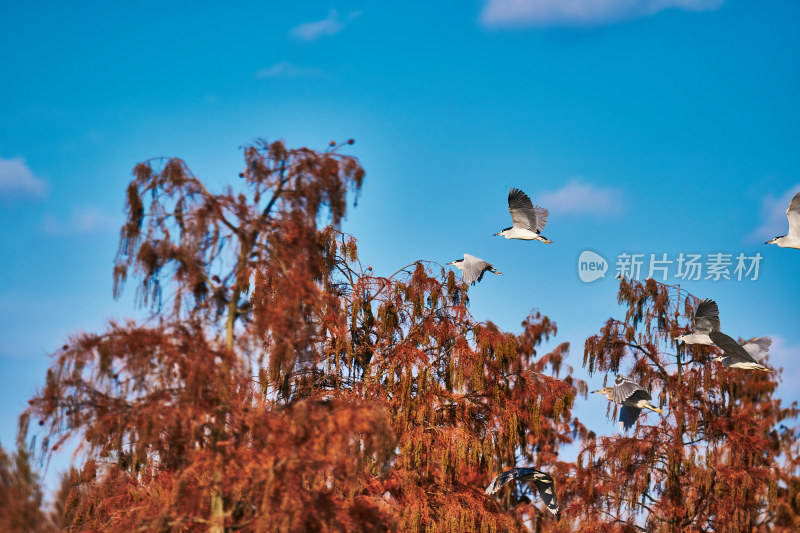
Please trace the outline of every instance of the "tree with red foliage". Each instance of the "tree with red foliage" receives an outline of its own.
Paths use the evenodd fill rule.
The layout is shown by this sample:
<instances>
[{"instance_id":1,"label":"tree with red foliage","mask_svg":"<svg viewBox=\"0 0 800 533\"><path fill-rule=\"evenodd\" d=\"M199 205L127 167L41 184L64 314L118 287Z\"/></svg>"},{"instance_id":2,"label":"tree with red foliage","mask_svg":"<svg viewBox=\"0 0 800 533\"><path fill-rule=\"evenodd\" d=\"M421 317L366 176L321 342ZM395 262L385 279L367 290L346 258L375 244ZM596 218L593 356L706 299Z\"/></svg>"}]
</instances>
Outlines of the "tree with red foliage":
<instances>
[{"instance_id":1,"label":"tree with red foliage","mask_svg":"<svg viewBox=\"0 0 800 533\"><path fill-rule=\"evenodd\" d=\"M64 509L71 530L248 531L516 531L532 520L536 529L559 527L542 505L524 503L526 486L504 488L500 505L483 494L483 488L500 469L517 464L545 469L570 493L566 478L575 465L558 461L559 447L586 432L571 411L576 394L586 395L586 385L568 374L558 380L568 348L564 343L540 357L536 349L556 332L556 324L538 313L531 314L518 337L487 323L478 323L469 315L467 286L433 263L415 262L389 276L378 276L359 262L355 240L337 230L346 210L347 191L358 193L365 173L355 158L339 154L339 145L323 153L305 149L290 150L278 142L247 147L240 184L215 195L178 159L148 161L137 166L127 193L127 215L114 270L116 295L130 275L138 280L137 297L152 313L146 322L110 323L106 332L77 334L55 355L45 383L22 418L22 436L32 432L28 422L38 419L55 451L72 435L81 438L82 463L73 476ZM327 212L331 224L319 226Z\"/></svg>"},{"instance_id":2,"label":"tree with red foliage","mask_svg":"<svg viewBox=\"0 0 800 533\"><path fill-rule=\"evenodd\" d=\"M691 319L699 300L676 286L669 286L649 279L644 283L622 279L617 299L626 309L624 319L609 319L598 334L586 340L584 363L590 373L625 373L651 392L655 402L668 414L642 417L634 434L587 438L580 453L575 480L577 496L569 507L576 528L583 531L797 531L800 524L800 480L798 476L798 441L796 429L785 425L799 415L796 403L786 408L774 395L780 374L729 369L710 360L720 349L701 345L687 346L674 340L677 335L691 331ZM609 404L616 418L617 405Z\"/></svg>"},{"instance_id":3,"label":"tree with red foliage","mask_svg":"<svg viewBox=\"0 0 800 533\"><path fill-rule=\"evenodd\" d=\"M49 512L43 509L43 497L40 480L37 474L30 464L30 454L25 450L21 448L11 457L0 445L0 531L9 532L49 533L57 530L58 519Z\"/></svg>"}]
</instances>

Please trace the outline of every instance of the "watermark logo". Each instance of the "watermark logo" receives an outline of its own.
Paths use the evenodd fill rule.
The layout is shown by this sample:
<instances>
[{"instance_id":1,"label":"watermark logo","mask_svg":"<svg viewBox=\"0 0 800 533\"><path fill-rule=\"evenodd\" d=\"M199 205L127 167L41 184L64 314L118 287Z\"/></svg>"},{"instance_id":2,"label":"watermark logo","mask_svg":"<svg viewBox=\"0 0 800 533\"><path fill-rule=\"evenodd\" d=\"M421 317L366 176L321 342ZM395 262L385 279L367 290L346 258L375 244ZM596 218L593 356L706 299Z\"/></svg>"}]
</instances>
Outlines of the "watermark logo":
<instances>
[{"instance_id":1,"label":"watermark logo","mask_svg":"<svg viewBox=\"0 0 800 533\"><path fill-rule=\"evenodd\" d=\"M763 257L759 252L752 255L724 253L695 254L682 252L675 256L670 256L666 253L654 254L621 253L617 255L616 268L616 277L640 280L643 276L666 282L670 276L680 281L689 280L693 281L708 280L714 281L731 280L741 281L746 280L755 281L759 279L759 268Z\"/></svg>"},{"instance_id":2,"label":"watermark logo","mask_svg":"<svg viewBox=\"0 0 800 533\"><path fill-rule=\"evenodd\" d=\"M685 253L681 252L677 255L665 253L629 253L623 252L617 254L615 264L611 266L613 278L639 280L650 278L664 282L670 278L680 281L722 281L727 280L744 281L758 281L763 257L759 252L749 255L718 252L705 254ZM578 273L582 282L589 283L605 277L609 269L607 261L596 252L585 250L580 255L578 261Z\"/></svg>"},{"instance_id":3,"label":"watermark logo","mask_svg":"<svg viewBox=\"0 0 800 533\"><path fill-rule=\"evenodd\" d=\"M604 278L608 270L608 263L603 257L593 251L585 250L580 255L578 261L578 274L581 280L586 283L592 282L600 278Z\"/></svg>"}]
</instances>

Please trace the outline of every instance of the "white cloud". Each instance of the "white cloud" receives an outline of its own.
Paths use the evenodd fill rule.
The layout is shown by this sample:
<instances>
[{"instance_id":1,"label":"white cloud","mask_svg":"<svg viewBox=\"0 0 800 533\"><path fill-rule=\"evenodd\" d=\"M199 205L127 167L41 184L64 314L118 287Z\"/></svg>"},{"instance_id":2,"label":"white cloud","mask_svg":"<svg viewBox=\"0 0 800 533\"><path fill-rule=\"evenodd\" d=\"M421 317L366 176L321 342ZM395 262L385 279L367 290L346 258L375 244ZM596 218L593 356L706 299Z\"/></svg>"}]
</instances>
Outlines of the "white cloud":
<instances>
[{"instance_id":1,"label":"white cloud","mask_svg":"<svg viewBox=\"0 0 800 533\"><path fill-rule=\"evenodd\" d=\"M570 25L594 25L653 14L666 9L673 8L694 11L713 10L722 5L725 0L485 0L484 8L481 14L481 21L484 25L492 27Z\"/></svg>"},{"instance_id":2,"label":"white cloud","mask_svg":"<svg viewBox=\"0 0 800 533\"><path fill-rule=\"evenodd\" d=\"M310 77L324 77L326 73L322 70L313 68L297 66L285 61L273 65L267 68L255 72L255 77L259 79L274 78L287 78Z\"/></svg>"},{"instance_id":3,"label":"white cloud","mask_svg":"<svg viewBox=\"0 0 800 533\"><path fill-rule=\"evenodd\" d=\"M307 41L312 41L324 36L333 35L343 30L347 23L360 15L360 12L353 12L343 19L340 18L336 10L331 10L327 18L317 21L303 23L291 29L289 33L296 38Z\"/></svg>"},{"instance_id":4,"label":"white cloud","mask_svg":"<svg viewBox=\"0 0 800 533\"><path fill-rule=\"evenodd\" d=\"M766 241L778 236L786 235L788 230L788 221L786 215L786 210L791 200L800 190L800 183L794 185L780 195L776 196L771 193L766 195L762 200L761 205L761 224L749 235L747 240L752 241Z\"/></svg>"},{"instance_id":5,"label":"white cloud","mask_svg":"<svg viewBox=\"0 0 800 533\"><path fill-rule=\"evenodd\" d=\"M104 233L116 231L121 227L122 221L121 215L116 216L108 214L93 206L84 206L73 209L67 220L61 220L50 214L45 215L40 229L46 234L58 236L71 235L80 235Z\"/></svg>"},{"instance_id":6,"label":"white cloud","mask_svg":"<svg viewBox=\"0 0 800 533\"><path fill-rule=\"evenodd\" d=\"M599 187L578 178L569 181L558 190L538 194L535 203L543 206L552 212L560 214L577 214L608 215L615 216L620 214L625 209L622 200L622 189L611 187Z\"/></svg>"},{"instance_id":7,"label":"white cloud","mask_svg":"<svg viewBox=\"0 0 800 533\"><path fill-rule=\"evenodd\" d=\"M47 185L45 181L35 176L33 172L29 169L22 157L8 159L0 158L0 198L8 198L18 196L24 196L36 198L42 198L45 194L47 189Z\"/></svg>"}]
</instances>

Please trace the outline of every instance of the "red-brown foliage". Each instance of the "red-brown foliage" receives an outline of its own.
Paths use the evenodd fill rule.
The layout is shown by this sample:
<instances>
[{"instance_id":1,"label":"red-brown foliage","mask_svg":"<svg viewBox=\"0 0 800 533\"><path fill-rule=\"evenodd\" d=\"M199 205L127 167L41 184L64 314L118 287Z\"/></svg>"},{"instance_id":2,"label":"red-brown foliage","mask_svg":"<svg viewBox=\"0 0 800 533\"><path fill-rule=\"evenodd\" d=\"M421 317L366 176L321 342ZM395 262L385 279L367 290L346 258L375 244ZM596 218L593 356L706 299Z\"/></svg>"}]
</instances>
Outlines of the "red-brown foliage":
<instances>
[{"instance_id":1,"label":"red-brown foliage","mask_svg":"<svg viewBox=\"0 0 800 533\"><path fill-rule=\"evenodd\" d=\"M536 354L538 344L556 333L556 325L536 312L524 322L520 337L475 321L467 310L467 287L435 264L414 263L383 278L360 264L355 240L336 230L345 212L347 191L359 191L365 173L354 158L331 151L289 150L279 142L245 148L245 168L237 187L214 195L178 160L139 164L127 192L127 214L114 271L117 295L130 275L137 277L139 300L153 311L146 323L111 323L105 333L76 335L56 354L45 385L22 418L23 436L30 420L40 420L54 450L74 434L82 438L83 464L71 477L64 513L71 530L116 531L491 531L518 530L530 519L541 528L557 521L538 505L518 504L524 487L505 489L502 506L483 494L483 488L501 468L519 463L546 468L563 485L575 466L558 461L559 447L586 431L570 413L576 394L586 394L586 385L570 376L557 380L568 348L564 343L547 355Z\"/></svg>"},{"instance_id":2,"label":"red-brown foliage","mask_svg":"<svg viewBox=\"0 0 800 533\"><path fill-rule=\"evenodd\" d=\"M57 530L58 518L42 510L42 502L43 498L39 479L29 462L29 453L20 448L12 457L0 446L0 531L9 532L49 533Z\"/></svg>"},{"instance_id":3,"label":"red-brown foliage","mask_svg":"<svg viewBox=\"0 0 800 533\"><path fill-rule=\"evenodd\" d=\"M798 500L798 442L795 429L783 425L798 416L797 406L784 407L774 396L780 374L727 369L711 360L718 348L675 343L674 337L689 331L697 299L677 288L649 280L644 283L621 280L618 298L627 311L623 320L610 319L598 334L586 340L584 362L590 372L622 372L652 391L654 402L668 413L662 416L649 414L633 435L587 439L579 457L576 481L579 496L564 513L574 514L577 529L587 531L794 531L800 526Z\"/></svg>"},{"instance_id":4,"label":"red-brown foliage","mask_svg":"<svg viewBox=\"0 0 800 533\"><path fill-rule=\"evenodd\" d=\"M517 336L473 319L468 311L468 287L435 263L415 262L388 276L378 276L360 263L355 239L339 232L349 190L358 193L365 174L356 159L331 151L290 150L279 142L248 147L238 185L215 195L177 159L138 164L127 192L127 214L114 271L117 295L130 275L136 279L139 301L152 311L146 322L110 323L105 333L77 334L55 355L44 386L21 419L21 438L31 433L30 421L43 425L45 451L57 450L72 436L81 439L81 466L66 477L56 502L61 522L71 531L522 531L796 531L800 525L797 429L786 426L799 412L774 398L778 375L726 369L710 360L714 348L676 345L672 338L686 331L697 299L659 282L620 282L619 301L627 311L623 320L610 319L585 345L584 365L590 373L626 373L650 390L667 415L642 417L633 434L597 437L572 416L573 402L588 389L563 362L569 347L563 343L545 355L536 350L557 331L554 322L534 311ZM23 510L0 521L4 530L24 530L32 517L51 520L39 510L41 497L27 463L18 456L15 468L4 454L0 458L3 506ZM501 469L514 465L535 466L553 475L563 513L551 517L527 483L508 483L495 501L482 490ZM577 463L560 460L561 447L576 438L583 441Z\"/></svg>"}]
</instances>

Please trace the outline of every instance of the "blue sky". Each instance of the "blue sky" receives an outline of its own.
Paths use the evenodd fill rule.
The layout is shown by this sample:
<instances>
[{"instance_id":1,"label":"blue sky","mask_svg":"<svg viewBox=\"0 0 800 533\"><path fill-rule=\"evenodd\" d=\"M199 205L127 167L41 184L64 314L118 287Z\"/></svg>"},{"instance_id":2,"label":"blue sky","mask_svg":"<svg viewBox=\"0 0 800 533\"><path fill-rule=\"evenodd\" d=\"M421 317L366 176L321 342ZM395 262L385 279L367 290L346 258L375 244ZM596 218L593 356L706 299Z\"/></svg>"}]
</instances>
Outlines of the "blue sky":
<instances>
[{"instance_id":1,"label":"blue sky","mask_svg":"<svg viewBox=\"0 0 800 533\"><path fill-rule=\"evenodd\" d=\"M773 336L772 360L787 367L800 351L798 316L800 252L762 244L787 230L784 209L800 185L797 140L800 136L800 34L796 30L800 4L786 1L702 0L509 0L413 2L402 5L356 1L291 3L249 2L138 2L127 6L105 2L0 3L0 55L4 82L0 84L0 320L0 442L12 446L17 416L43 378L50 354L73 332L101 330L108 319L134 315L131 293L117 303L111 298L112 270L125 189L135 163L156 156L183 157L197 175L218 187L235 180L241 165L241 146L257 138L285 139L289 145L324 149L330 139L357 139L347 151L359 157L367 172L364 191L344 226L360 239L360 256L385 275L419 258L446 263L468 252L492 262L506 275L488 278L471 290L472 313L514 331L533 307L559 322L558 342L572 342L571 363L580 368L585 337L597 332L609 315L620 316L613 274L587 285L577 277L579 252L594 249L614 265L617 253L762 254L758 281L682 281L693 294L718 300L724 328L731 336ZM519 187L552 212L545 233L555 244L508 241L491 235L509 225L505 198L511 186ZM578 413L598 432L615 429L605 418L605 405L592 398L580 404ZM788 400L800 399L800 371L789 368L780 393Z\"/></svg>"}]
</instances>

